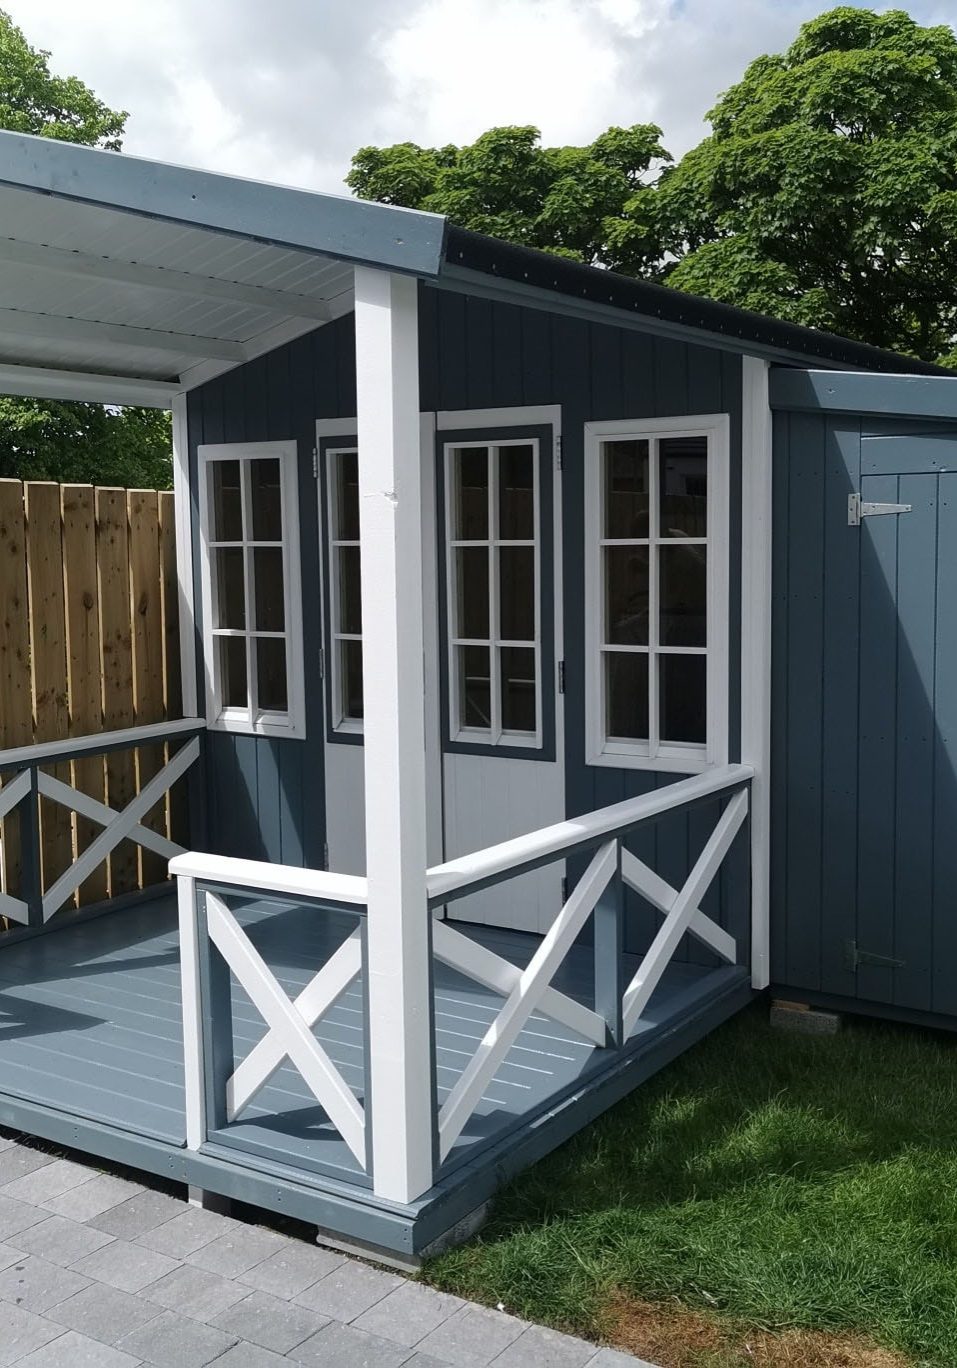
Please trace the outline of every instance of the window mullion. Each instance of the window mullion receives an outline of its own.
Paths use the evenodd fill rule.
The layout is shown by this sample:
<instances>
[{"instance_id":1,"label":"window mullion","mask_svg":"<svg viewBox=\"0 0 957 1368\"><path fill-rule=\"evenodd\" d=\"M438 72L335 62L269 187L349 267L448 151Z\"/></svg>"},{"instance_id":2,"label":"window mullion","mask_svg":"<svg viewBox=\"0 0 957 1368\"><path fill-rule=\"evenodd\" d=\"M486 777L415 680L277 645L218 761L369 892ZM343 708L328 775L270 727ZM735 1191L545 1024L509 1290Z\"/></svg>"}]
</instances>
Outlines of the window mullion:
<instances>
[{"instance_id":1,"label":"window mullion","mask_svg":"<svg viewBox=\"0 0 957 1368\"><path fill-rule=\"evenodd\" d=\"M253 556L251 547L252 511L251 482L251 460L241 460L240 465L241 507L243 530L244 581L245 605L247 688L247 704L250 722L254 723L258 715L258 683L256 675L256 651L253 633L254 625L255 591Z\"/></svg>"},{"instance_id":2,"label":"window mullion","mask_svg":"<svg viewBox=\"0 0 957 1368\"><path fill-rule=\"evenodd\" d=\"M660 707L659 692L660 678L658 655L660 637L659 566L660 527L659 518L659 445L656 439L649 443L649 645L648 663L649 673L648 685L649 707L649 755L653 758L658 754L660 735Z\"/></svg>"},{"instance_id":3,"label":"window mullion","mask_svg":"<svg viewBox=\"0 0 957 1368\"><path fill-rule=\"evenodd\" d=\"M489 648L491 744L498 744L502 734L501 670L499 641L500 635L500 576L501 572L499 538L498 512L499 448L490 444L489 449L488 490L489 570Z\"/></svg>"}]
</instances>

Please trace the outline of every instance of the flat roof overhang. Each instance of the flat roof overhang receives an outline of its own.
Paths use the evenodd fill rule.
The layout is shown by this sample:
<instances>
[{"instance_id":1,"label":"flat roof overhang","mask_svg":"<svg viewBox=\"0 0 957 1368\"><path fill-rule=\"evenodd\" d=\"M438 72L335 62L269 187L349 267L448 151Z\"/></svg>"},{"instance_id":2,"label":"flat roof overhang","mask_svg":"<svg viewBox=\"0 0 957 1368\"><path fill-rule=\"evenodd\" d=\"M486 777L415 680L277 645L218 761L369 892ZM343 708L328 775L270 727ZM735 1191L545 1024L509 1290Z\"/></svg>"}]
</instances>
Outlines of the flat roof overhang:
<instances>
[{"instance_id":1,"label":"flat roof overhang","mask_svg":"<svg viewBox=\"0 0 957 1368\"><path fill-rule=\"evenodd\" d=\"M42 138L0 131L0 393L164 407L178 394L352 310L354 267L362 264L434 279L443 261L445 221L441 216L194 170Z\"/></svg>"}]
</instances>

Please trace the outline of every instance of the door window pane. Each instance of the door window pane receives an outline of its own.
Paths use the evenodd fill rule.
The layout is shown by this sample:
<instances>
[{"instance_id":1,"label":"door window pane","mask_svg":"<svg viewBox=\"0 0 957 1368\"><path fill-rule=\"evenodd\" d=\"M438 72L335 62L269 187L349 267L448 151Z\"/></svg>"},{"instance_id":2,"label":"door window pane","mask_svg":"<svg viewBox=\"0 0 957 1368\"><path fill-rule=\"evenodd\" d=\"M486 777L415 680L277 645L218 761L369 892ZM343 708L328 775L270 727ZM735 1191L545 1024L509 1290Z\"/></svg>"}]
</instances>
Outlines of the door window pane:
<instances>
[{"instance_id":1,"label":"door window pane","mask_svg":"<svg viewBox=\"0 0 957 1368\"><path fill-rule=\"evenodd\" d=\"M676 655L662 654L659 659L660 731L662 741L704 744L707 736L707 710L706 703L707 659L705 655Z\"/></svg>"},{"instance_id":2,"label":"door window pane","mask_svg":"<svg viewBox=\"0 0 957 1368\"><path fill-rule=\"evenodd\" d=\"M618 739L647 740L649 735L649 655L644 652L627 653L621 652L609 652L604 654L606 708L606 735Z\"/></svg>"},{"instance_id":3,"label":"door window pane","mask_svg":"<svg viewBox=\"0 0 957 1368\"><path fill-rule=\"evenodd\" d=\"M679 543L659 548L660 584L660 641L662 645L706 646L707 572L707 551L704 545L684 546Z\"/></svg>"},{"instance_id":4,"label":"door window pane","mask_svg":"<svg viewBox=\"0 0 957 1368\"><path fill-rule=\"evenodd\" d=\"M609 644L647 645L649 620L649 552L647 547L615 547L604 547L605 605L605 640Z\"/></svg>"},{"instance_id":5,"label":"door window pane","mask_svg":"<svg viewBox=\"0 0 957 1368\"><path fill-rule=\"evenodd\" d=\"M499 538L505 540L534 540L534 448L530 445L504 447L500 449L499 500Z\"/></svg>"},{"instance_id":6,"label":"door window pane","mask_svg":"<svg viewBox=\"0 0 957 1368\"><path fill-rule=\"evenodd\" d=\"M253 639L257 665L257 681L258 703L261 710L283 712L288 708L285 640L281 638L259 638Z\"/></svg>"},{"instance_id":7,"label":"door window pane","mask_svg":"<svg viewBox=\"0 0 957 1368\"><path fill-rule=\"evenodd\" d=\"M344 633L362 634L361 601L360 553L359 547L345 546L337 549L339 577L339 618L337 630Z\"/></svg>"},{"instance_id":8,"label":"door window pane","mask_svg":"<svg viewBox=\"0 0 957 1368\"><path fill-rule=\"evenodd\" d=\"M362 642L355 640L343 640L339 642L340 652L340 705L343 717L350 720L361 720L363 716L363 691Z\"/></svg>"},{"instance_id":9,"label":"door window pane","mask_svg":"<svg viewBox=\"0 0 957 1368\"><path fill-rule=\"evenodd\" d=\"M535 650L521 648L503 647L500 652L502 707L502 726L505 731L534 733L536 729L536 697Z\"/></svg>"},{"instance_id":10,"label":"door window pane","mask_svg":"<svg viewBox=\"0 0 957 1368\"><path fill-rule=\"evenodd\" d=\"M457 590L456 635L461 638L486 640L489 636L489 552L485 547L457 548L455 553Z\"/></svg>"},{"instance_id":11,"label":"door window pane","mask_svg":"<svg viewBox=\"0 0 957 1368\"><path fill-rule=\"evenodd\" d=\"M215 551L217 628L242 629L246 626L244 553L241 548L219 548Z\"/></svg>"},{"instance_id":12,"label":"door window pane","mask_svg":"<svg viewBox=\"0 0 957 1368\"><path fill-rule=\"evenodd\" d=\"M649 443L646 439L609 441L602 445L605 475L604 484L604 536L611 539L641 539L649 536Z\"/></svg>"},{"instance_id":13,"label":"door window pane","mask_svg":"<svg viewBox=\"0 0 957 1368\"><path fill-rule=\"evenodd\" d=\"M270 458L250 460L250 500L253 527L252 540L282 542L281 472L279 459Z\"/></svg>"},{"instance_id":14,"label":"door window pane","mask_svg":"<svg viewBox=\"0 0 957 1368\"><path fill-rule=\"evenodd\" d=\"M463 726L486 729L491 727L491 695L490 652L488 648L469 646L458 648L459 660L460 714Z\"/></svg>"},{"instance_id":15,"label":"door window pane","mask_svg":"<svg viewBox=\"0 0 957 1368\"><path fill-rule=\"evenodd\" d=\"M344 451L337 455L338 466L336 483L337 501L335 535L338 540L359 541L358 455L356 451Z\"/></svg>"},{"instance_id":16,"label":"door window pane","mask_svg":"<svg viewBox=\"0 0 957 1368\"><path fill-rule=\"evenodd\" d=\"M283 555L281 547L257 547L252 550L255 588L256 618L255 627L261 631L283 631L285 623L283 574Z\"/></svg>"},{"instance_id":17,"label":"door window pane","mask_svg":"<svg viewBox=\"0 0 957 1368\"><path fill-rule=\"evenodd\" d=\"M243 540L242 507L239 460L221 461L211 461L213 491L212 502L213 541L239 541Z\"/></svg>"},{"instance_id":18,"label":"door window pane","mask_svg":"<svg viewBox=\"0 0 957 1368\"><path fill-rule=\"evenodd\" d=\"M453 494L455 538L461 540L481 540L489 538L488 507L489 454L487 448L469 448L456 449L453 463L454 471Z\"/></svg>"},{"instance_id":19,"label":"door window pane","mask_svg":"<svg viewBox=\"0 0 957 1368\"><path fill-rule=\"evenodd\" d=\"M679 536L703 538L707 536L707 438L703 436L660 439L659 447L660 535L667 538Z\"/></svg>"},{"instance_id":20,"label":"door window pane","mask_svg":"<svg viewBox=\"0 0 957 1368\"><path fill-rule=\"evenodd\" d=\"M246 637L217 637L221 681L222 703L224 707L233 707L246 708L248 703L246 644Z\"/></svg>"},{"instance_id":21,"label":"door window pane","mask_svg":"<svg viewBox=\"0 0 957 1368\"><path fill-rule=\"evenodd\" d=\"M502 640L525 641L535 641L535 553L533 547L503 547L499 549L500 601L500 636Z\"/></svg>"}]
</instances>

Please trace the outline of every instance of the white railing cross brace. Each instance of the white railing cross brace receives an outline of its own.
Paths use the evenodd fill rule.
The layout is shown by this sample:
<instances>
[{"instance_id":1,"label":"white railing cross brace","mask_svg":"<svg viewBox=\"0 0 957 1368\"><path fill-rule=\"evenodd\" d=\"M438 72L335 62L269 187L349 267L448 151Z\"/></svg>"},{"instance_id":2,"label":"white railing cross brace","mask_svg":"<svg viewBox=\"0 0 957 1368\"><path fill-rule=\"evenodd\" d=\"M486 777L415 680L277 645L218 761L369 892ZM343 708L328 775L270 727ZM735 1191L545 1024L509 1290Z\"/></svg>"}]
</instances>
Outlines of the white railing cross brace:
<instances>
[{"instance_id":1,"label":"white railing cross brace","mask_svg":"<svg viewBox=\"0 0 957 1368\"><path fill-rule=\"evenodd\" d=\"M209 936L232 970L281 1046L284 1059L288 1056L359 1163L365 1167L365 1119L362 1107L338 1070L263 960L233 915L219 897L207 891L205 895Z\"/></svg>"},{"instance_id":2,"label":"white railing cross brace","mask_svg":"<svg viewBox=\"0 0 957 1368\"><path fill-rule=\"evenodd\" d=\"M526 1022L541 1000L562 960L618 867L617 840L612 838L599 849L525 969L521 971L504 1004L441 1108L439 1119L440 1158L445 1158Z\"/></svg>"},{"instance_id":3,"label":"white railing cross brace","mask_svg":"<svg viewBox=\"0 0 957 1368\"><path fill-rule=\"evenodd\" d=\"M6 783L0 791L0 819L9 814L31 791L31 778L29 770L25 770ZM29 908L28 903L6 892L0 891L0 914L25 925L29 919Z\"/></svg>"},{"instance_id":4,"label":"white railing cross brace","mask_svg":"<svg viewBox=\"0 0 957 1368\"><path fill-rule=\"evenodd\" d=\"M482 985L506 997L520 980L522 969L454 929L447 922L435 921L432 928L434 954L437 959ZM579 1033L598 1046L605 1046L607 1027L603 1017L553 987L547 987L539 1000L539 1010L553 1020Z\"/></svg>"},{"instance_id":5,"label":"white railing cross brace","mask_svg":"<svg viewBox=\"0 0 957 1368\"><path fill-rule=\"evenodd\" d=\"M38 772L37 779L38 793L60 804L104 827L121 815L120 811L87 795L69 785L42 772ZM155 831L138 823L129 831L129 837L139 845L169 859L176 855L185 853L184 848Z\"/></svg>"},{"instance_id":6,"label":"white railing cross brace","mask_svg":"<svg viewBox=\"0 0 957 1368\"><path fill-rule=\"evenodd\" d=\"M309 983L293 1000L293 1006L310 1031L362 969L361 931L357 929L335 952ZM275 1031L271 1028L238 1066L226 1085L227 1116L231 1121L269 1080L287 1057L286 1047Z\"/></svg>"},{"instance_id":7,"label":"white railing cross brace","mask_svg":"<svg viewBox=\"0 0 957 1368\"><path fill-rule=\"evenodd\" d=\"M79 857L61 876L43 897L42 903L44 923L56 912L73 892L113 850L125 838L140 840L135 834L141 820L199 756L199 740L195 737L186 743L122 810L110 819L108 824ZM70 803L80 809L74 802L76 794L71 790L72 797Z\"/></svg>"},{"instance_id":8,"label":"white railing cross brace","mask_svg":"<svg viewBox=\"0 0 957 1368\"><path fill-rule=\"evenodd\" d=\"M671 908L622 998L622 1018L624 1039L628 1037L641 1015L700 903L748 813L748 790L741 790L729 802L687 879L672 903Z\"/></svg>"},{"instance_id":9,"label":"white railing cross brace","mask_svg":"<svg viewBox=\"0 0 957 1368\"><path fill-rule=\"evenodd\" d=\"M661 913L670 913L680 892L648 866L623 847L621 855L622 861L622 878L625 883L644 898ZM689 933L717 953L720 957L733 964L737 962L737 945L733 937L698 908L694 908L687 929Z\"/></svg>"}]
</instances>

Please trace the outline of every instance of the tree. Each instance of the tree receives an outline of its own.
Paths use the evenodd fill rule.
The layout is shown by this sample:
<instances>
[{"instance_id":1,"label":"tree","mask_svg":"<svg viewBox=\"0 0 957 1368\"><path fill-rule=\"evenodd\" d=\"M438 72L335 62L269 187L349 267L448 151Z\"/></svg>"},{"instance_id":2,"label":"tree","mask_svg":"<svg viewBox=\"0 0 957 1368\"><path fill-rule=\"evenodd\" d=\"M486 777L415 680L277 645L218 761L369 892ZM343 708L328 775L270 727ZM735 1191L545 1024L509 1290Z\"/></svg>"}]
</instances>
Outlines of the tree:
<instances>
[{"instance_id":1,"label":"tree","mask_svg":"<svg viewBox=\"0 0 957 1368\"><path fill-rule=\"evenodd\" d=\"M660 144L661 130L651 124L609 129L587 147L542 148L539 130L533 127L492 128L469 146L426 149L409 142L382 149L367 147L356 153L346 182L359 196L447 215L454 223L517 243L545 249L592 264L606 264L606 223L622 215L627 204L637 206L650 192L648 182L654 168L670 159Z\"/></svg>"},{"instance_id":2,"label":"tree","mask_svg":"<svg viewBox=\"0 0 957 1368\"><path fill-rule=\"evenodd\" d=\"M170 487L172 475L170 415L164 411L108 408L95 404L0 398L0 477L37 478L143 487ZM79 78L51 75L48 52L31 48L7 14L0 9L0 128L119 151L127 113L110 109Z\"/></svg>"},{"instance_id":3,"label":"tree","mask_svg":"<svg viewBox=\"0 0 957 1368\"><path fill-rule=\"evenodd\" d=\"M428 151L410 146L358 153L348 183L364 194L447 213L453 221L697 293L932 360L957 350L957 39L947 26L922 27L901 10L881 14L843 5L804 25L786 52L757 58L708 115L713 132L674 165L660 149L658 129L610 130L587 149L529 148L529 130L492 130L469 148ZM608 137L635 150L606 166L612 193L588 193L606 160L601 152ZM533 172L563 162L575 169L556 194L554 183ZM498 156L524 134L525 158Z\"/></svg>"}]
</instances>

